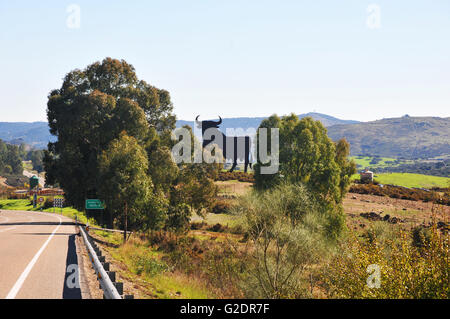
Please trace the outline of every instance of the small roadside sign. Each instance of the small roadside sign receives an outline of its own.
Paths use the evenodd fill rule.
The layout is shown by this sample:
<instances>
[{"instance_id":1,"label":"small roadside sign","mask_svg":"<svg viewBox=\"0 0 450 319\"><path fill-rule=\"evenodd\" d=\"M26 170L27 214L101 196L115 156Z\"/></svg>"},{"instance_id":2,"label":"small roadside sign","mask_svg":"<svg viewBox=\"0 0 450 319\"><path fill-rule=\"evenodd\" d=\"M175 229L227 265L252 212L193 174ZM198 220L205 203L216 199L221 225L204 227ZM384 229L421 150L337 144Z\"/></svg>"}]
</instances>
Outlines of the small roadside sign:
<instances>
[{"instance_id":1,"label":"small roadside sign","mask_svg":"<svg viewBox=\"0 0 450 319\"><path fill-rule=\"evenodd\" d=\"M54 207L58 207L63 208L64 200L64 198L54 198Z\"/></svg>"},{"instance_id":2,"label":"small roadside sign","mask_svg":"<svg viewBox=\"0 0 450 319\"><path fill-rule=\"evenodd\" d=\"M87 199L86 201L85 208L88 209L104 209L102 202L98 199Z\"/></svg>"},{"instance_id":3,"label":"small roadside sign","mask_svg":"<svg viewBox=\"0 0 450 319\"><path fill-rule=\"evenodd\" d=\"M58 207L61 209L61 215L63 211L64 199L65 198L54 198L54 210L55 212L55 208Z\"/></svg>"},{"instance_id":4,"label":"small roadside sign","mask_svg":"<svg viewBox=\"0 0 450 319\"><path fill-rule=\"evenodd\" d=\"M44 202L44 197L39 197L38 200L40 203Z\"/></svg>"}]
</instances>

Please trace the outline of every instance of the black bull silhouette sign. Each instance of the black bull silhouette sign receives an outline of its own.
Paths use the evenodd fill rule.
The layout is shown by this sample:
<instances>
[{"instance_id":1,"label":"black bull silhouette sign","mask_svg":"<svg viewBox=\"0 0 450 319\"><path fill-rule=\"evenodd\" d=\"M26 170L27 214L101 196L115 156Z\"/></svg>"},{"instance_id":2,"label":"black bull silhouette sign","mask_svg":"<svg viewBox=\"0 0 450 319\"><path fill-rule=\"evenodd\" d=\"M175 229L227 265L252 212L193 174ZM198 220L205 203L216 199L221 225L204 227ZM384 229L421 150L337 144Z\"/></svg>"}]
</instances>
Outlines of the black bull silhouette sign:
<instances>
[{"instance_id":1,"label":"black bull silhouette sign","mask_svg":"<svg viewBox=\"0 0 450 319\"><path fill-rule=\"evenodd\" d=\"M222 149L223 157L227 160L231 160L233 164L229 171L231 172L235 169L238 160L243 161L245 166L243 171L247 172L247 168L250 164L250 168L252 168L251 157L251 138L248 136L227 136L219 130L219 125L223 122L219 115L219 121L198 121L199 116L197 116L195 121L198 128L202 129L203 148L209 144L214 142Z\"/></svg>"}]
</instances>

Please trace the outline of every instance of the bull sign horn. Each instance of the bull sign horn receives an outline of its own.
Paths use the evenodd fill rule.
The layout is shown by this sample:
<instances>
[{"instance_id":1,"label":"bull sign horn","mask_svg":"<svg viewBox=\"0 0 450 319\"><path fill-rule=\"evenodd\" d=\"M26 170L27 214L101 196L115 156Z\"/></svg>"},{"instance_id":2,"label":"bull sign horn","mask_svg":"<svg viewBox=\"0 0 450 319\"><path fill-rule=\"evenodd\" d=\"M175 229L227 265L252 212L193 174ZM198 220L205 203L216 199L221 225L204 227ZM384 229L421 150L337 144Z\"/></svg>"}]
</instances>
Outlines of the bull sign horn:
<instances>
[{"instance_id":1,"label":"bull sign horn","mask_svg":"<svg viewBox=\"0 0 450 319\"><path fill-rule=\"evenodd\" d=\"M196 124L200 124L199 120L198 122L199 115L198 115L195 120Z\"/></svg>"}]
</instances>

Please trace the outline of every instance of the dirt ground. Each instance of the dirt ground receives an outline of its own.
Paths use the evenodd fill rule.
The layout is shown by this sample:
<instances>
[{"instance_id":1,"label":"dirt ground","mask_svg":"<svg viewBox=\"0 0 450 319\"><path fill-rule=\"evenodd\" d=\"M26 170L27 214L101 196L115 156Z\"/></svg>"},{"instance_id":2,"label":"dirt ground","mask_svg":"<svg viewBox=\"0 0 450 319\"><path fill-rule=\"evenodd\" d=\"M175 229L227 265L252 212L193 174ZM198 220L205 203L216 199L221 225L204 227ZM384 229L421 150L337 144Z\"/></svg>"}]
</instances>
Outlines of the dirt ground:
<instances>
[{"instance_id":1,"label":"dirt ground","mask_svg":"<svg viewBox=\"0 0 450 319\"><path fill-rule=\"evenodd\" d=\"M219 188L219 194L227 194L242 195L244 194L251 189L253 184L251 183L246 182L230 181L216 181L215 183Z\"/></svg>"},{"instance_id":2,"label":"dirt ground","mask_svg":"<svg viewBox=\"0 0 450 319\"><path fill-rule=\"evenodd\" d=\"M362 213L369 213L373 212L377 214L382 218L386 216L398 219L398 223L409 228L422 224L429 225L434 219L434 222L444 222L448 223L450 220L450 206L439 205L428 202L415 201L391 198L386 196L382 196L348 193L345 198L343 203L345 212L347 216L347 225L354 229L364 228L369 220L359 215ZM226 197L224 198L240 196L251 190L252 184L235 181L216 181L215 183L219 188L219 198Z\"/></svg>"},{"instance_id":3,"label":"dirt ground","mask_svg":"<svg viewBox=\"0 0 450 319\"><path fill-rule=\"evenodd\" d=\"M369 213L373 212L383 217L387 215L391 217L396 217L399 221L399 223L408 227L412 227L423 224L429 225L434 219L434 222L449 222L450 218L450 206L439 205L428 202L415 201L398 199L381 196L348 193L343 203L345 212L347 216L347 223L351 228L355 229L360 227L364 228L367 220L359 214L364 213Z\"/></svg>"},{"instance_id":4,"label":"dirt ground","mask_svg":"<svg viewBox=\"0 0 450 319\"><path fill-rule=\"evenodd\" d=\"M0 176L0 187L7 187L9 188L10 186L6 184L6 178Z\"/></svg>"}]
</instances>

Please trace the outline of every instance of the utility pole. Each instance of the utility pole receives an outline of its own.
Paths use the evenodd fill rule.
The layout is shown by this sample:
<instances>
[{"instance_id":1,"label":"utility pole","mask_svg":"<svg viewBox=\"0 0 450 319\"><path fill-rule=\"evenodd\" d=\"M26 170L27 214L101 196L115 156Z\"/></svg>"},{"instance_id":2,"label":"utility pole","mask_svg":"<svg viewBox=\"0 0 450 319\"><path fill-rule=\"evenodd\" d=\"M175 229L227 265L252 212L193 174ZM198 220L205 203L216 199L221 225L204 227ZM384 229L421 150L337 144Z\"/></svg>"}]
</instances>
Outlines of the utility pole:
<instances>
[{"instance_id":1,"label":"utility pole","mask_svg":"<svg viewBox=\"0 0 450 319\"><path fill-rule=\"evenodd\" d=\"M125 200L125 209L124 226L124 243L126 242L127 238L127 203Z\"/></svg>"}]
</instances>

